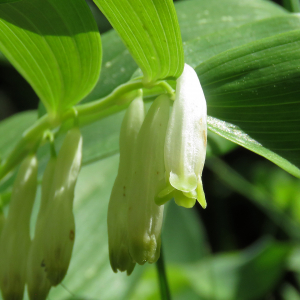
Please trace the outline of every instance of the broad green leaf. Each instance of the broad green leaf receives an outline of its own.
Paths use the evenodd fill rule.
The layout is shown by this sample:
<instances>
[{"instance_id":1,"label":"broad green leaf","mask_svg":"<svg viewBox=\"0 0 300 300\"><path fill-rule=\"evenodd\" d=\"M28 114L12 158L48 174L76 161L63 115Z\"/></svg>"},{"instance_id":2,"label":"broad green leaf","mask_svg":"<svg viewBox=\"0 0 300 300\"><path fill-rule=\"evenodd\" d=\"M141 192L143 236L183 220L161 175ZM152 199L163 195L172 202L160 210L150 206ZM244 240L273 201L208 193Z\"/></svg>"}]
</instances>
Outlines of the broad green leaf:
<instances>
[{"instance_id":1,"label":"broad green leaf","mask_svg":"<svg viewBox=\"0 0 300 300\"><path fill-rule=\"evenodd\" d=\"M20 1L22 0L0 0L0 4L8 3Z\"/></svg>"},{"instance_id":2,"label":"broad green leaf","mask_svg":"<svg viewBox=\"0 0 300 300\"><path fill-rule=\"evenodd\" d=\"M111 92L118 86L130 80L131 76L138 67L131 55L125 46L120 38L114 30L110 30L110 31L102 35L101 36L103 48L103 61L101 71L101 75L94 89L84 100L84 102L88 102L103 97L107 95Z\"/></svg>"},{"instance_id":3,"label":"broad green leaf","mask_svg":"<svg viewBox=\"0 0 300 300\"><path fill-rule=\"evenodd\" d=\"M219 0L191 0L187 1L175 2L175 6L181 31L182 39L185 42L201 36L219 32L224 29L238 26L247 23L275 16L284 16L289 15L280 6L275 5L271 2L258 0L253 1L243 0L223 0L221 5L219 5ZM103 65L100 78L94 90L87 97L84 101L91 101L102 97L108 94L119 85L129 80L138 67L132 58L130 54L115 31L112 30L102 35L103 49ZM189 53L185 53L185 59L190 63ZM232 41L236 40L232 37Z\"/></svg>"},{"instance_id":4,"label":"broad green leaf","mask_svg":"<svg viewBox=\"0 0 300 300\"><path fill-rule=\"evenodd\" d=\"M7 58L25 78L31 85L50 113L60 113L78 102L90 92L96 83L100 72L101 56L101 45L99 33L89 8L84 0L67 0L63 1L47 0L23 0L15 3L2 4L0 11L0 49Z\"/></svg>"},{"instance_id":5,"label":"broad green leaf","mask_svg":"<svg viewBox=\"0 0 300 300\"><path fill-rule=\"evenodd\" d=\"M294 175L300 178L300 142L299 138L300 124L299 88L300 74L299 64L300 56L298 49L300 45L300 29L259 40L224 52L205 61L196 68L205 93L208 104L208 114L216 119L210 119L210 129L219 134L267 158Z\"/></svg>"},{"instance_id":6,"label":"broad green leaf","mask_svg":"<svg viewBox=\"0 0 300 300\"><path fill-rule=\"evenodd\" d=\"M287 15L287 11L270 1L252 0L226 0L222 1L218 0L194 0L192 1L181 1L176 4L177 13L183 40L186 41L202 36L214 33L224 29L230 28L254 21L272 17L275 16L280 16Z\"/></svg>"},{"instance_id":7,"label":"broad green leaf","mask_svg":"<svg viewBox=\"0 0 300 300\"><path fill-rule=\"evenodd\" d=\"M208 129L213 132L231 141L268 159L283 169L295 176L300 178L300 171L298 167L291 163L287 156L287 159L282 156L277 154L275 150L269 149L264 146L264 142L260 143L256 140L251 137L247 132L235 125L221 120L213 117L208 117ZM276 143L276 137L272 140ZM289 133L290 135L293 133Z\"/></svg>"},{"instance_id":8,"label":"broad green leaf","mask_svg":"<svg viewBox=\"0 0 300 300\"><path fill-rule=\"evenodd\" d=\"M104 14L118 33L129 50L144 74L146 83L151 84L157 80L172 77L177 78L181 73L183 69L184 59L180 31L174 6L172 0L167 0L163 1L157 0L124 0L115 0L111 1L101 0L93 0Z\"/></svg>"},{"instance_id":9,"label":"broad green leaf","mask_svg":"<svg viewBox=\"0 0 300 300\"><path fill-rule=\"evenodd\" d=\"M245 250L237 253L233 253L216 255L206 258L200 262L186 267L186 273L193 287L198 293L200 299L230 300L235 299L242 300L261 299L275 285L282 275L291 249L292 248L288 245L270 241L265 241L256 244Z\"/></svg>"},{"instance_id":10,"label":"broad green leaf","mask_svg":"<svg viewBox=\"0 0 300 300\"><path fill-rule=\"evenodd\" d=\"M214 56L231 49L236 48L245 44L282 33L300 29L300 16L295 14L295 15L287 14L248 23L202 36L196 38L188 41L184 45L185 55L187 63L196 68L200 63L204 62Z\"/></svg>"}]
</instances>

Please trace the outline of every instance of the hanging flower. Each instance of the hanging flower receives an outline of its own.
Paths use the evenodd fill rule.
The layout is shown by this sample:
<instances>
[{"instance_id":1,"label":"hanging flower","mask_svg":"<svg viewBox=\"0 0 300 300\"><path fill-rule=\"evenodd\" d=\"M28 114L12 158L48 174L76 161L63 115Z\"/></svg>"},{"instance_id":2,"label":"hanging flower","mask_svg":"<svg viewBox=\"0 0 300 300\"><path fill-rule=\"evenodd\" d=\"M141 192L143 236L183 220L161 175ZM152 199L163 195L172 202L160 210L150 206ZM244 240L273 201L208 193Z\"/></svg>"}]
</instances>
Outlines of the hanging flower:
<instances>
[{"instance_id":1,"label":"hanging flower","mask_svg":"<svg viewBox=\"0 0 300 300\"><path fill-rule=\"evenodd\" d=\"M126 271L129 276L136 265L132 260L129 253L128 244L127 217L128 201L128 191L131 183L132 173L130 170L135 158L134 157L133 149L135 148L137 136L144 119L144 106L142 97L141 95L134 100L133 100L126 112L122 123L119 142L120 148L120 160L118 174L113 187L108 208L108 227L109 249L109 255L111 266L114 272L121 271Z\"/></svg>"},{"instance_id":2,"label":"hanging flower","mask_svg":"<svg viewBox=\"0 0 300 300\"><path fill-rule=\"evenodd\" d=\"M22 299L23 297L26 279L26 272L28 253L30 245L30 218L37 188L37 179L38 163L35 155L30 155L25 159L21 165L14 183L13 188L8 215L5 221L0 241L0 283L2 294L4 299Z\"/></svg>"},{"instance_id":3,"label":"hanging flower","mask_svg":"<svg viewBox=\"0 0 300 300\"><path fill-rule=\"evenodd\" d=\"M35 235L30 247L28 258L27 275L27 283L29 298L32 300L45 300L51 288L50 282L47 278L46 273L43 266L45 253L44 252L44 244L47 237L45 234L45 218L48 204L53 200L49 198L51 194L51 189L54 179L54 173L56 165L56 157L51 157L43 174L41 202L37 219L35 227Z\"/></svg>"},{"instance_id":4,"label":"hanging flower","mask_svg":"<svg viewBox=\"0 0 300 300\"><path fill-rule=\"evenodd\" d=\"M167 181L169 182L170 186L159 194L160 199L164 197L169 193L173 193L176 203L181 206L190 207L194 205L196 198L203 208L207 206L203 190L201 177L206 154L207 134L207 110L205 97L203 92L197 75L193 68L185 63L184 71L177 81L176 92L176 96L167 131L165 146L165 161ZM173 192L174 188L177 191Z\"/></svg>"},{"instance_id":5,"label":"hanging flower","mask_svg":"<svg viewBox=\"0 0 300 300\"><path fill-rule=\"evenodd\" d=\"M160 239L163 215L163 206L158 206L154 200L156 195L165 185L164 149L165 137L169 116L170 101L167 95L161 95L154 101L147 114L138 135L134 155L134 161L130 171L133 172L131 184L128 191L128 229L129 249L130 255L133 261L143 265L147 261L150 263L156 262L160 254L160 249L161 239Z\"/></svg>"},{"instance_id":6,"label":"hanging flower","mask_svg":"<svg viewBox=\"0 0 300 300\"><path fill-rule=\"evenodd\" d=\"M63 280L67 272L71 258L75 236L75 223L73 211L74 190L81 165L82 153L82 137L79 128L72 128L67 134L58 155L55 167L53 183L50 192L47 208L45 213L44 230L43 228L44 236L40 241L40 246L43 247L44 259L41 264L51 285L56 286Z\"/></svg>"}]
</instances>

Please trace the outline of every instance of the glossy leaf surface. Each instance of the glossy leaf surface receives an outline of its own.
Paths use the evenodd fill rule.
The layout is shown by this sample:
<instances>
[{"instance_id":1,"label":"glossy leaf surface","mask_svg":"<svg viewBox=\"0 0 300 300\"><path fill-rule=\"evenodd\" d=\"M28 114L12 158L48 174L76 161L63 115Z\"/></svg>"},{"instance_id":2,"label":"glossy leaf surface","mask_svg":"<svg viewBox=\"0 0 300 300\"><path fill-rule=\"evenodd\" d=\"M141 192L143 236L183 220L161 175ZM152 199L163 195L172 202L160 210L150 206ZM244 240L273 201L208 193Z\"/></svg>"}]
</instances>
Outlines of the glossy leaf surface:
<instances>
[{"instance_id":1,"label":"glossy leaf surface","mask_svg":"<svg viewBox=\"0 0 300 300\"><path fill-rule=\"evenodd\" d=\"M101 45L100 38L96 24L87 5L84 0L66 1L47 0L43 1L35 0L23 0L18 2L1 5L0 14L0 49L8 59L31 85L50 113L62 112L78 102L92 90L99 76L101 60Z\"/></svg>"},{"instance_id":2,"label":"glossy leaf surface","mask_svg":"<svg viewBox=\"0 0 300 300\"><path fill-rule=\"evenodd\" d=\"M299 137L300 127L299 89L300 73L298 66L300 59L298 48L300 44L300 29L280 34L243 45L224 52L207 60L196 68L208 102L208 115L231 124L240 128L232 134L236 140L244 141L248 148L274 162L294 175L300 177L299 167L300 163L299 155L300 143ZM249 143L249 138L242 137L243 132L254 141L253 148ZM285 159L294 165L294 171L286 163ZM260 152L257 147L258 142L262 148ZM278 156L283 158L280 163ZM228 132L226 125L223 129Z\"/></svg>"},{"instance_id":3,"label":"glossy leaf surface","mask_svg":"<svg viewBox=\"0 0 300 300\"><path fill-rule=\"evenodd\" d=\"M156 0L148 0L144 1L140 0L115 0L111 1L101 0L94 0L94 1L107 18L118 33L125 44L131 53L133 57L144 73L146 83L152 83L159 79L163 79L169 77L177 77L182 73L184 60L180 31L173 1L169 0L164 1Z\"/></svg>"}]
</instances>

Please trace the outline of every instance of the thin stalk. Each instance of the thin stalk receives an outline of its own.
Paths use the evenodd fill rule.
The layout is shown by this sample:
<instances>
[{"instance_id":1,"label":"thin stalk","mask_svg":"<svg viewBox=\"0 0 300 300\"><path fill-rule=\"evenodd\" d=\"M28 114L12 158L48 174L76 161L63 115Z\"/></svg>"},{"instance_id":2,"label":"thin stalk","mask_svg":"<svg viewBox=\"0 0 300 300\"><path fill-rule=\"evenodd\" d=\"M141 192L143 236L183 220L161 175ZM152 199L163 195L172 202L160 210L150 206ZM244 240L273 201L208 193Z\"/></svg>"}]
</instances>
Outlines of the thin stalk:
<instances>
[{"instance_id":1,"label":"thin stalk","mask_svg":"<svg viewBox=\"0 0 300 300\"><path fill-rule=\"evenodd\" d=\"M160 288L161 300L171 300L171 296L169 287L166 274L165 265L163 254L162 247L161 248L160 257L156 263L156 267L157 269L159 282Z\"/></svg>"},{"instance_id":2,"label":"thin stalk","mask_svg":"<svg viewBox=\"0 0 300 300\"><path fill-rule=\"evenodd\" d=\"M300 11L300 1L298 0L283 0L283 6L289 11L295 13L299 13Z\"/></svg>"},{"instance_id":3,"label":"thin stalk","mask_svg":"<svg viewBox=\"0 0 300 300\"><path fill-rule=\"evenodd\" d=\"M74 125L74 119L79 126L87 125L125 109L129 106L130 101L126 101L126 95L139 89L146 88L143 83L143 79L137 79L139 80L130 81L117 87L112 93L105 97L95 101L88 103L76 106L59 116L52 116L48 114L44 115L43 117L36 121L34 125L24 132L21 139L7 158L0 166L0 180L2 179L20 163L28 154L36 149L39 144L43 142L43 135L46 130L52 130L64 124L63 129L71 127ZM155 83L161 86L169 93L171 97L174 96L174 91L169 84L163 81ZM125 103L122 104L122 99L125 95ZM70 120L71 122L66 122Z\"/></svg>"}]
</instances>

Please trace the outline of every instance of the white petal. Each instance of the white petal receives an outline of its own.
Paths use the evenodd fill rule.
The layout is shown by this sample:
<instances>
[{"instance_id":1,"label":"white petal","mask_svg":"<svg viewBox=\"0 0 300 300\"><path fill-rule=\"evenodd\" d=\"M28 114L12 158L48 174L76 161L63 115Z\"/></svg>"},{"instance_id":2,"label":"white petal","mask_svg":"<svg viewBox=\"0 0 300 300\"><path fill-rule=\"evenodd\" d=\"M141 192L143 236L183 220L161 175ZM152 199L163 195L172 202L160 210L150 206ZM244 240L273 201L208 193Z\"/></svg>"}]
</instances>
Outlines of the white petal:
<instances>
[{"instance_id":1,"label":"white petal","mask_svg":"<svg viewBox=\"0 0 300 300\"><path fill-rule=\"evenodd\" d=\"M142 96L140 96L133 101L127 110L122 123L120 135L120 160L118 174L113 187L108 208L108 223L109 253L110 261L113 271L117 273L117 270L126 271L128 275L133 271L135 264L132 260L129 254L128 243L127 220L128 198L128 190L132 175L130 171L134 161L134 155L133 151L136 143L137 136L144 119L144 106Z\"/></svg>"},{"instance_id":2,"label":"white petal","mask_svg":"<svg viewBox=\"0 0 300 300\"><path fill-rule=\"evenodd\" d=\"M160 239L163 214L163 206L156 205L154 201L155 197L158 193L165 185L164 148L165 135L168 122L170 101L166 95L162 95L154 101L147 114L138 136L135 154L135 159L133 167L133 178L129 193L128 222L129 244L130 254L133 260L140 264L144 264L147 260L150 263L156 262L159 257L160 253Z\"/></svg>"},{"instance_id":3,"label":"white petal","mask_svg":"<svg viewBox=\"0 0 300 300\"><path fill-rule=\"evenodd\" d=\"M203 92L196 72L189 65L185 64L184 71L177 81L176 96L168 127L165 146L165 162L167 175L171 185L178 190L185 192L190 192L196 189L203 169L206 153L207 123L207 110L205 97Z\"/></svg>"},{"instance_id":4,"label":"white petal","mask_svg":"<svg viewBox=\"0 0 300 300\"><path fill-rule=\"evenodd\" d=\"M72 128L68 133L58 154L56 166L54 172L54 179L50 194L50 200L47 206L44 225L44 234L46 238L42 241L42 245L45 256L43 264L50 284L55 286L61 282L66 275L69 265L71 259L75 235L75 223L73 209L74 191L81 165L82 151L82 137L79 128Z\"/></svg>"}]
</instances>

